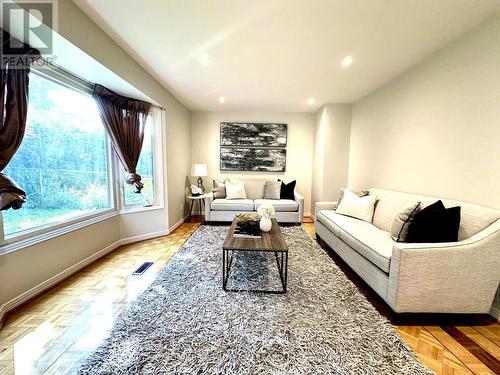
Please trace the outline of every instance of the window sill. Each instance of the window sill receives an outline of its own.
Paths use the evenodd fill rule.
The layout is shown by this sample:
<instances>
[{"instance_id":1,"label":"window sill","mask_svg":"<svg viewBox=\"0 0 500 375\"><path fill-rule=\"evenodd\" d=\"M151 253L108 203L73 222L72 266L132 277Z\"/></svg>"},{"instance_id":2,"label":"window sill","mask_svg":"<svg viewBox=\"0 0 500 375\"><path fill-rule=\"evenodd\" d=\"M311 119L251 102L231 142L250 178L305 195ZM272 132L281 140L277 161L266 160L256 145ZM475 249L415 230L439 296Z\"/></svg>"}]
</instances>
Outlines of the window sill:
<instances>
[{"instance_id":1,"label":"window sill","mask_svg":"<svg viewBox=\"0 0 500 375\"><path fill-rule=\"evenodd\" d=\"M123 208L117 212L121 215L143 212L154 211L164 209L164 205L154 205L149 207L139 206L131 206L127 208Z\"/></svg>"},{"instance_id":2,"label":"window sill","mask_svg":"<svg viewBox=\"0 0 500 375\"><path fill-rule=\"evenodd\" d=\"M0 246L0 255L4 255L54 238L74 231L100 222L114 217L120 214L119 212L113 209L109 209L102 212L91 216L75 219L75 222L69 224L63 223L51 227L46 229L42 229L38 232L26 234L22 236L16 236L6 239L6 243Z\"/></svg>"}]
</instances>

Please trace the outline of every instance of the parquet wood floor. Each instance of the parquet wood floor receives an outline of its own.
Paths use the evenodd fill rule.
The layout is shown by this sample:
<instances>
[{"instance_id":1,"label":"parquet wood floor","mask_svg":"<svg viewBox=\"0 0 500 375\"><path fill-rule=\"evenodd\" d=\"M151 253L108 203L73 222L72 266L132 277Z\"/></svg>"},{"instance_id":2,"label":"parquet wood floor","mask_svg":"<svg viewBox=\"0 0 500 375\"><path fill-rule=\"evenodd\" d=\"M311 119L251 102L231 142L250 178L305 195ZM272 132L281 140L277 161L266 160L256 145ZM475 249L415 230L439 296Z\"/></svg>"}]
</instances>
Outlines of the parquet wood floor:
<instances>
[{"instance_id":1,"label":"parquet wood floor","mask_svg":"<svg viewBox=\"0 0 500 375\"><path fill-rule=\"evenodd\" d=\"M0 374L72 374L86 356L96 348L112 327L113 323L126 306L152 282L158 272L178 250L200 224L200 219L195 217L182 225L170 235L121 247L9 314L0 333ZM424 363L438 374L500 374L500 325L486 316L468 316L396 315L324 244L322 245L336 263L367 297L380 313L387 317ZM130 275L144 261L154 261L154 265L141 276ZM311 236L315 236L313 222L309 220L302 226Z\"/></svg>"}]
</instances>

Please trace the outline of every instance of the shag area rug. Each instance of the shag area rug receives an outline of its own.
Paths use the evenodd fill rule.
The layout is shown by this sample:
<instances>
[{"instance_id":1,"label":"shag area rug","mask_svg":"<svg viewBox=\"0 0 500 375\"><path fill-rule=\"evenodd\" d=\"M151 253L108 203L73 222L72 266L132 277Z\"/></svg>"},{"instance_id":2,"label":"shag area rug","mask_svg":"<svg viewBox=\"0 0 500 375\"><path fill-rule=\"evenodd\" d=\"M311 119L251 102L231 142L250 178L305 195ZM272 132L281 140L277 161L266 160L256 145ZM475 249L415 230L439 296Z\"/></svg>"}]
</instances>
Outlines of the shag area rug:
<instances>
[{"instance_id":1,"label":"shag area rug","mask_svg":"<svg viewBox=\"0 0 500 375\"><path fill-rule=\"evenodd\" d=\"M229 226L201 226L188 240L144 293L128 307L115 324L109 336L78 370L80 374L369 374L432 374L418 360L387 320L378 313L315 241L299 226L282 228L289 247L288 291L285 295L241 292L224 292L222 288L222 245ZM230 287L280 287L274 254L251 253L245 252L234 258Z\"/></svg>"}]
</instances>

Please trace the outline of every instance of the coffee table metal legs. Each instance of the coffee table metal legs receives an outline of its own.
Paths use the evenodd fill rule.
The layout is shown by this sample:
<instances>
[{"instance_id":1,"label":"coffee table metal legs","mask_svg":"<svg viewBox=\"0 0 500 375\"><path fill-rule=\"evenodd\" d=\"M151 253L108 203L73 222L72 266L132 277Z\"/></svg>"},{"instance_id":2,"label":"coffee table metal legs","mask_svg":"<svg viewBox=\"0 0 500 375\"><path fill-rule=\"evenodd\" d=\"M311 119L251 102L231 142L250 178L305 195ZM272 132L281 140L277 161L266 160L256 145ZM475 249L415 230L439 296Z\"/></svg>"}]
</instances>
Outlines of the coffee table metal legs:
<instances>
[{"instance_id":1,"label":"coffee table metal legs","mask_svg":"<svg viewBox=\"0 0 500 375\"><path fill-rule=\"evenodd\" d=\"M230 268L232 263L233 257L233 252L231 251L231 255L229 258L229 252L230 250L223 250L223 289L226 290L227 280L229 276Z\"/></svg>"},{"instance_id":2,"label":"coffee table metal legs","mask_svg":"<svg viewBox=\"0 0 500 375\"><path fill-rule=\"evenodd\" d=\"M287 283L287 276L288 256L288 252L280 252L275 252L275 255L278 268L281 281L283 288L283 292L286 293ZM278 253L280 253L281 257L281 263L278 256Z\"/></svg>"},{"instance_id":3,"label":"coffee table metal legs","mask_svg":"<svg viewBox=\"0 0 500 375\"><path fill-rule=\"evenodd\" d=\"M236 250L223 250L223 289L226 291L232 291L236 292L240 291L259 292L264 293L283 294L287 292L287 287L288 251L261 251L264 252L274 252L282 286L283 290L265 290L243 289L228 289L227 284L233 259L234 251L250 251L255 252L255 250L244 250L240 249Z\"/></svg>"}]
</instances>

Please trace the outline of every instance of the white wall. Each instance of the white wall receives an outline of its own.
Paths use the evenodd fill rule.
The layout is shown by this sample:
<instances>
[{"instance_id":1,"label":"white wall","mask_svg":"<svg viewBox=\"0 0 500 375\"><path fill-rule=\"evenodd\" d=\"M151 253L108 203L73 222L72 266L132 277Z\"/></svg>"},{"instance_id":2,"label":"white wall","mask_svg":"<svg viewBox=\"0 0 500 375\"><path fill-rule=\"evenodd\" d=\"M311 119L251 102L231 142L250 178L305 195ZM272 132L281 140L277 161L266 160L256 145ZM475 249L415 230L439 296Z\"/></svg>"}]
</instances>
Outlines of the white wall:
<instances>
[{"instance_id":1,"label":"white wall","mask_svg":"<svg viewBox=\"0 0 500 375\"><path fill-rule=\"evenodd\" d=\"M349 170L349 185L357 190L374 186L469 201L500 209L500 194L498 193L500 178L500 16L498 15L436 53L393 81L356 103L353 107Z\"/></svg>"},{"instance_id":2,"label":"white wall","mask_svg":"<svg viewBox=\"0 0 500 375\"><path fill-rule=\"evenodd\" d=\"M250 111L248 112L229 112L225 113L207 112L192 112L191 117L191 159L193 163L207 163L209 177L204 179L204 184L207 189L212 189L212 177L219 177L240 178L244 177L278 179L279 178L286 182L297 179L297 191L305 197L305 213L311 213L311 188L314 124L314 114L265 112L259 111ZM285 173L239 172L221 172L219 168L220 140L220 122L276 122L288 124L287 157ZM196 178L191 179L195 183Z\"/></svg>"},{"instance_id":3,"label":"white wall","mask_svg":"<svg viewBox=\"0 0 500 375\"><path fill-rule=\"evenodd\" d=\"M190 162L190 144L189 111L114 42L70 0L58 0L59 34L127 81L166 109L166 119L163 131L165 138L163 145L164 165L168 166L164 175L166 196L164 200L167 208L148 212L134 213L114 217L41 243L0 256L0 321L3 305L12 305L12 301L18 301L17 297L80 262L92 257L101 250L117 243L120 239L164 232L180 221L184 215L184 181L189 172Z\"/></svg>"},{"instance_id":4,"label":"white wall","mask_svg":"<svg viewBox=\"0 0 500 375\"><path fill-rule=\"evenodd\" d=\"M189 110L162 86L109 37L70 0L60 0L58 9L59 15L59 21L58 30L61 35L82 50L131 84L166 109L166 142L167 171L165 175L167 184L166 190L168 194L168 212L169 226L173 225L183 218L183 211L179 206L184 203L184 185L179 182L184 180L189 173L190 162L189 127Z\"/></svg>"},{"instance_id":5,"label":"white wall","mask_svg":"<svg viewBox=\"0 0 500 375\"><path fill-rule=\"evenodd\" d=\"M47 280L100 250L119 240L119 231L118 216L44 242L0 256L0 307L23 293Z\"/></svg>"},{"instance_id":6,"label":"white wall","mask_svg":"<svg viewBox=\"0 0 500 375\"><path fill-rule=\"evenodd\" d=\"M468 201L500 209L500 104L500 15L496 15L463 37L447 46L399 77L355 104L353 108L349 169L349 186L356 189L362 189L374 186ZM500 288L493 306L497 319L500 309Z\"/></svg>"},{"instance_id":7,"label":"white wall","mask_svg":"<svg viewBox=\"0 0 500 375\"><path fill-rule=\"evenodd\" d=\"M166 177L166 188L168 191L168 208L169 228L171 228L179 223L187 214L185 182L190 173L190 168L191 164L190 159L191 148L190 129L190 113L187 111L177 111L174 109L167 109L167 113L166 146L168 163Z\"/></svg>"},{"instance_id":8,"label":"white wall","mask_svg":"<svg viewBox=\"0 0 500 375\"><path fill-rule=\"evenodd\" d=\"M312 197L313 207L315 202L324 201L337 201L341 187L347 186L348 178L349 142L350 137L351 115L351 104L325 104L316 114L314 141L313 172L312 181Z\"/></svg>"}]
</instances>

